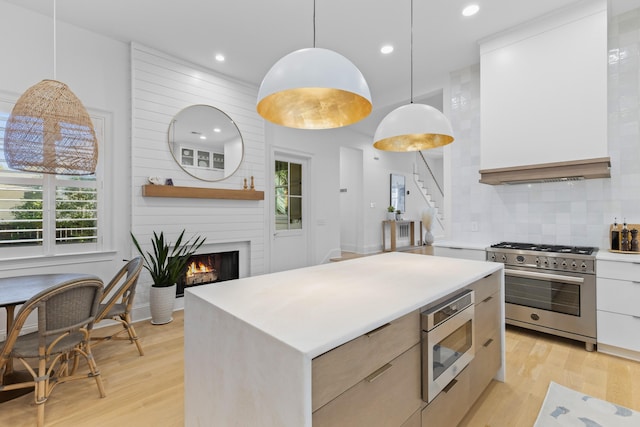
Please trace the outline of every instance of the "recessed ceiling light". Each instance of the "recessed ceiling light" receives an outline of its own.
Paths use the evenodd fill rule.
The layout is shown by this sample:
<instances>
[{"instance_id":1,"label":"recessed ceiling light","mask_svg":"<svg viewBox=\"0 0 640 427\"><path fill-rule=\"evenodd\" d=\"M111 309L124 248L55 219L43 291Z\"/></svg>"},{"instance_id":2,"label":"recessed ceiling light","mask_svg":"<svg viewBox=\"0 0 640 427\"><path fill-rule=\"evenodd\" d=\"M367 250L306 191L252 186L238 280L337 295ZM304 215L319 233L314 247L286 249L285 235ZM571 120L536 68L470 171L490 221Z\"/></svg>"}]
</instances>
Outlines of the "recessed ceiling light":
<instances>
[{"instance_id":1,"label":"recessed ceiling light","mask_svg":"<svg viewBox=\"0 0 640 427\"><path fill-rule=\"evenodd\" d=\"M221 132L221 129L219 128L214 128L213 131L217 133Z\"/></svg>"},{"instance_id":2,"label":"recessed ceiling light","mask_svg":"<svg viewBox=\"0 0 640 427\"><path fill-rule=\"evenodd\" d=\"M384 54L388 54L392 52L393 52L394 48L392 45L384 45L380 50L380 52Z\"/></svg>"},{"instance_id":3,"label":"recessed ceiling light","mask_svg":"<svg viewBox=\"0 0 640 427\"><path fill-rule=\"evenodd\" d=\"M225 59L224 55L220 54L216 54L215 57L216 61L220 62L224 62L225 60Z\"/></svg>"},{"instance_id":4,"label":"recessed ceiling light","mask_svg":"<svg viewBox=\"0 0 640 427\"><path fill-rule=\"evenodd\" d=\"M474 15L479 11L479 6L476 4L472 4L465 7L462 12L463 16L467 16L466 17Z\"/></svg>"},{"instance_id":5,"label":"recessed ceiling light","mask_svg":"<svg viewBox=\"0 0 640 427\"><path fill-rule=\"evenodd\" d=\"M202 140L206 140L207 139L205 135L200 135L200 139Z\"/></svg>"}]
</instances>

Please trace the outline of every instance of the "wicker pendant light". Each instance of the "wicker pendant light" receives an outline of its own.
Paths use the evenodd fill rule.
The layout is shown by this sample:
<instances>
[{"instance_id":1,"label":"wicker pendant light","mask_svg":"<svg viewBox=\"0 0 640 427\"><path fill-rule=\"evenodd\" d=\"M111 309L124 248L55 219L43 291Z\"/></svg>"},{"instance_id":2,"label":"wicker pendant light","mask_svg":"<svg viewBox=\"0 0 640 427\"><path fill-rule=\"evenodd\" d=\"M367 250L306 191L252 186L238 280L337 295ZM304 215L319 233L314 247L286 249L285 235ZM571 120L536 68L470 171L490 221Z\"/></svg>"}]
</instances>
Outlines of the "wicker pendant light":
<instances>
[{"instance_id":1,"label":"wicker pendant light","mask_svg":"<svg viewBox=\"0 0 640 427\"><path fill-rule=\"evenodd\" d=\"M374 135L374 147L380 150L387 151L403 152L418 151L443 146L453 142L454 138L451 125L447 118L437 109L428 105L413 103L413 0L411 0L411 64L410 71L411 103L397 108L389 113L380 123Z\"/></svg>"},{"instance_id":2,"label":"wicker pendant light","mask_svg":"<svg viewBox=\"0 0 640 427\"><path fill-rule=\"evenodd\" d=\"M87 175L95 173L97 163L98 151L96 135L89 115L81 102L65 83L54 80L44 80L25 91L15 105L6 123L4 142L5 157L8 165L12 169L49 174L76 175ZM55 77L55 24L56 20L54 0L54 79Z\"/></svg>"},{"instance_id":3,"label":"wicker pendant light","mask_svg":"<svg viewBox=\"0 0 640 427\"><path fill-rule=\"evenodd\" d=\"M65 83L53 80L45 80L29 88L17 101L6 123L4 145L5 156L8 166L13 169L50 174L77 175L85 175L94 173L96 168L98 152L96 136L90 117L80 101Z\"/></svg>"}]
</instances>

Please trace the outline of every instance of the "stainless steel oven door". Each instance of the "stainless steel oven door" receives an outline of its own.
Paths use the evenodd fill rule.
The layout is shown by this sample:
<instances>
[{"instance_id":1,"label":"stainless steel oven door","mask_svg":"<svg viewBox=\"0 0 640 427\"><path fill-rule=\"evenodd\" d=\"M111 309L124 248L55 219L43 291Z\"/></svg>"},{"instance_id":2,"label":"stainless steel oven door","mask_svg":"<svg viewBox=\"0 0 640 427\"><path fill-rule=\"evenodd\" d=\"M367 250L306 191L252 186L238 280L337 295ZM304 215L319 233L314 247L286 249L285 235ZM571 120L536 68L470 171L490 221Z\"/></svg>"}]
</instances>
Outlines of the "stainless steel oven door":
<instances>
[{"instance_id":1,"label":"stainless steel oven door","mask_svg":"<svg viewBox=\"0 0 640 427\"><path fill-rule=\"evenodd\" d=\"M558 334L571 338L589 337L595 339L596 335L596 298L595 279L594 275L569 272L558 274L510 268L505 270L505 316L508 323L528 327L545 332L565 332Z\"/></svg>"},{"instance_id":2,"label":"stainless steel oven door","mask_svg":"<svg viewBox=\"0 0 640 427\"><path fill-rule=\"evenodd\" d=\"M442 391L473 358L475 353L474 338L474 308L472 304L430 331L422 331L422 378L423 400L430 402Z\"/></svg>"}]
</instances>

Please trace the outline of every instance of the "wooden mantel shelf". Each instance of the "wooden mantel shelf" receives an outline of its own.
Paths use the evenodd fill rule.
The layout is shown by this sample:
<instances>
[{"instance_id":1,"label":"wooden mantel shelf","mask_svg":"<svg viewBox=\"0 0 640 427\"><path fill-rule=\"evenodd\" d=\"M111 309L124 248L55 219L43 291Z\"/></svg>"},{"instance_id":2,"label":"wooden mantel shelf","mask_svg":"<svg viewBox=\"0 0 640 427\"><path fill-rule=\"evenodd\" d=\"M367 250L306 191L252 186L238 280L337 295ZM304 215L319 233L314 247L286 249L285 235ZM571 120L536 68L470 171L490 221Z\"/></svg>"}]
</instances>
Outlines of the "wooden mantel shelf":
<instances>
[{"instance_id":1,"label":"wooden mantel shelf","mask_svg":"<svg viewBox=\"0 0 640 427\"><path fill-rule=\"evenodd\" d=\"M244 200L264 200L264 192L253 190L236 190L192 187L147 184L142 186L142 195L146 197L192 198L221 199Z\"/></svg>"}]
</instances>

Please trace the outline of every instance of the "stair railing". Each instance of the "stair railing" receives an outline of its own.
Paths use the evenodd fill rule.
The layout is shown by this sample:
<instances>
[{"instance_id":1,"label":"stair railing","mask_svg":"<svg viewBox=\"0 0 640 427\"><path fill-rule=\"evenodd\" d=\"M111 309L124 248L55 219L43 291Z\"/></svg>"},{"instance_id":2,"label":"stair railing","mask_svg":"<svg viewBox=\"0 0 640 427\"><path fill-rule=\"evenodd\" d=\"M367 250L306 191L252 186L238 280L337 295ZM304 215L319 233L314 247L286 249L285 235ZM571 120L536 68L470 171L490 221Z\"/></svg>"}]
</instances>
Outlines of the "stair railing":
<instances>
[{"instance_id":1,"label":"stair railing","mask_svg":"<svg viewBox=\"0 0 640 427\"><path fill-rule=\"evenodd\" d=\"M421 160L417 160L418 165L423 167L416 167L420 180L423 180L430 177L431 179L427 182L422 181L423 187L428 191L431 198L431 201L423 194L427 203L430 207L437 207L440 214L439 215L434 215L434 219L444 232L444 225L440 213L443 214L444 198L444 193L435 176L424 155L421 151L417 151ZM419 181L417 177L415 181Z\"/></svg>"}]
</instances>

